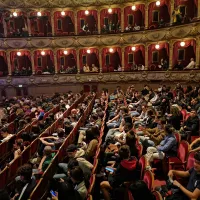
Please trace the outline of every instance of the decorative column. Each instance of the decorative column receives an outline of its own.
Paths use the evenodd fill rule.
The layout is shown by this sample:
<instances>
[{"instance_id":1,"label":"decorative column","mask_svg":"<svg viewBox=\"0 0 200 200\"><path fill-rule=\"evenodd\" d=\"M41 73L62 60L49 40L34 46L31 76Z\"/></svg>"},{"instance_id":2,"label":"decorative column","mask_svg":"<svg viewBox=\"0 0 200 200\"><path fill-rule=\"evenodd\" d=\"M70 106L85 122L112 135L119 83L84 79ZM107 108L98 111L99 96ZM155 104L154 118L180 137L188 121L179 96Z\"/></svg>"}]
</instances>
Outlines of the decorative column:
<instances>
[{"instance_id":1,"label":"decorative column","mask_svg":"<svg viewBox=\"0 0 200 200\"><path fill-rule=\"evenodd\" d=\"M200 46L199 48L200 42L199 38L196 38L196 68L200 69L199 68L200 62L200 54L199 56L200 53L200 49L199 51Z\"/></svg>"},{"instance_id":2,"label":"decorative column","mask_svg":"<svg viewBox=\"0 0 200 200\"><path fill-rule=\"evenodd\" d=\"M54 12L55 11L51 12L51 18L52 32L52 36L55 36L55 31L54 18Z\"/></svg>"},{"instance_id":3,"label":"decorative column","mask_svg":"<svg viewBox=\"0 0 200 200\"><path fill-rule=\"evenodd\" d=\"M100 13L101 10L97 10L98 24L97 26L98 30L98 34L101 34L101 26Z\"/></svg>"},{"instance_id":4,"label":"decorative column","mask_svg":"<svg viewBox=\"0 0 200 200\"><path fill-rule=\"evenodd\" d=\"M77 11L74 12L75 20L75 35L79 35L78 34L77 27L78 29L77 20Z\"/></svg>"},{"instance_id":5,"label":"decorative column","mask_svg":"<svg viewBox=\"0 0 200 200\"><path fill-rule=\"evenodd\" d=\"M28 13L27 16L27 24L28 28L27 26L28 31L27 29L29 36L31 36L31 23L29 17L30 17L30 13Z\"/></svg>"},{"instance_id":6,"label":"decorative column","mask_svg":"<svg viewBox=\"0 0 200 200\"><path fill-rule=\"evenodd\" d=\"M145 45L145 70L146 70L150 69L148 67L148 48L149 44L147 42Z\"/></svg>"},{"instance_id":7,"label":"decorative column","mask_svg":"<svg viewBox=\"0 0 200 200\"><path fill-rule=\"evenodd\" d=\"M121 11L121 32L124 32L124 8L122 8Z\"/></svg>"},{"instance_id":8,"label":"decorative column","mask_svg":"<svg viewBox=\"0 0 200 200\"><path fill-rule=\"evenodd\" d=\"M7 59L8 71L8 75L12 75L11 65L10 58L10 52L8 49L6 52Z\"/></svg>"},{"instance_id":9,"label":"decorative column","mask_svg":"<svg viewBox=\"0 0 200 200\"><path fill-rule=\"evenodd\" d=\"M80 73L80 60L79 53L79 49L77 47L76 51L77 59L77 71L79 75Z\"/></svg>"},{"instance_id":10,"label":"decorative column","mask_svg":"<svg viewBox=\"0 0 200 200\"><path fill-rule=\"evenodd\" d=\"M54 58L54 62L55 70L55 74L59 73L58 72L58 68L57 57L57 51L55 50L53 50Z\"/></svg>"},{"instance_id":11,"label":"decorative column","mask_svg":"<svg viewBox=\"0 0 200 200\"><path fill-rule=\"evenodd\" d=\"M198 8L197 6L198 12L198 20L200 17L200 0L198 0Z\"/></svg>"},{"instance_id":12,"label":"decorative column","mask_svg":"<svg viewBox=\"0 0 200 200\"><path fill-rule=\"evenodd\" d=\"M172 70L173 68L173 50L174 42L172 39L169 43L169 70Z\"/></svg>"},{"instance_id":13,"label":"decorative column","mask_svg":"<svg viewBox=\"0 0 200 200\"><path fill-rule=\"evenodd\" d=\"M3 25L4 33L4 37L7 37L7 23L5 21L4 15L2 21L3 19Z\"/></svg>"},{"instance_id":14,"label":"decorative column","mask_svg":"<svg viewBox=\"0 0 200 200\"><path fill-rule=\"evenodd\" d=\"M170 14L169 12L170 16L170 23L172 26L173 22L173 18L172 14L175 8L174 7L174 0L171 0L170 3L171 7L170 10Z\"/></svg>"},{"instance_id":15,"label":"decorative column","mask_svg":"<svg viewBox=\"0 0 200 200\"><path fill-rule=\"evenodd\" d=\"M35 72L35 68L34 55L34 50L32 50L30 51L31 55L31 59L32 69L32 73L34 76Z\"/></svg>"},{"instance_id":16,"label":"decorative column","mask_svg":"<svg viewBox=\"0 0 200 200\"><path fill-rule=\"evenodd\" d=\"M148 22L148 11L149 3L146 3L145 6L145 29L148 29L148 25L149 27Z\"/></svg>"},{"instance_id":17,"label":"decorative column","mask_svg":"<svg viewBox=\"0 0 200 200\"><path fill-rule=\"evenodd\" d=\"M120 48L122 49L122 72L124 72L124 68L125 62L124 55L125 51L124 47Z\"/></svg>"},{"instance_id":18,"label":"decorative column","mask_svg":"<svg viewBox=\"0 0 200 200\"><path fill-rule=\"evenodd\" d=\"M102 49L99 49L99 70L100 68L99 72L102 73Z\"/></svg>"}]
</instances>

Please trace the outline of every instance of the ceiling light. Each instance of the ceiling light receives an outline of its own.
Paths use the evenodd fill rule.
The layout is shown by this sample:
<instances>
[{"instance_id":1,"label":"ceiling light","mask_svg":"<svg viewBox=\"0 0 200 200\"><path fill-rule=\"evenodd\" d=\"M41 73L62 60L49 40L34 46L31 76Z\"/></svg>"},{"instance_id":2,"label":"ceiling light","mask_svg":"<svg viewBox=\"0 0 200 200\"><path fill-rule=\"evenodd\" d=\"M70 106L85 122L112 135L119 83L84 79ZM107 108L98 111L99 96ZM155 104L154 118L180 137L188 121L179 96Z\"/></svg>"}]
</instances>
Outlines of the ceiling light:
<instances>
[{"instance_id":1,"label":"ceiling light","mask_svg":"<svg viewBox=\"0 0 200 200\"><path fill-rule=\"evenodd\" d=\"M13 12L13 16L16 17L17 17L18 13L17 15L17 12Z\"/></svg>"},{"instance_id":2,"label":"ceiling light","mask_svg":"<svg viewBox=\"0 0 200 200\"><path fill-rule=\"evenodd\" d=\"M114 50L112 49L114 48L110 48L109 51L111 53L113 53Z\"/></svg>"},{"instance_id":3,"label":"ceiling light","mask_svg":"<svg viewBox=\"0 0 200 200\"><path fill-rule=\"evenodd\" d=\"M41 55L44 56L45 55L45 51L41 51Z\"/></svg>"},{"instance_id":4,"label":"ceiling light","mask_svg":"<svg viewBox=\"0 0 200 200\"><path fill-rule=\"evenodd\" d=\"M21 56L21 52L18 51L17 54L17 56Z\"/></svg>"},{"instance_id":5,"label":"ceiling light","mask_svg":"<svg viewBox=\"0 0 200 200\"><path fill-rule=\"evenodd\" d=\"M156 1L156 6L160 6L160 1Z\"/></svg>"},{"instance_id":6,"label":"ceiling light","mask_svg":"<svg viewBox=\"0 0 200 200\"><path fill-rule=\"evenodd\" d=\"M67 52L69 51L65 50L62 52L66 55L69 53Z\"/></svg>"},{"instance_id":7,"label":"ceiling light","mask_svg":"<svg viewBox=\"0 0 200 200\"><path fill-rule=\"evenodd\" d=\"M134 4L132 7L133 12L134 11L136 10L136 6Z\"/></svg>"},{"instance_id":8,"label":"ceiling light","mask_svg":"<svg viewBox=\"0 0 200 200\"><path fill-rule=\"evenodd\" d=\"M85 10L85 15L88 15L89 13L89 11L87 10Z\"/></svg>"},{"instance_id":9,"label":"ceiling light","mask_svg":"<svg viewBox=\"0 0 200 200\"><path fill-rule=\"evenodd\" d=\"M185 46L185 42L181 42L180 45L180 46L184 47Z\"/></svg>"},{"instance_id":10,"label":"ceiling light","mask_svg":"<svg viewBox=\"0 0 200 200\"><path fill-rule=\"evenodd\" d=\"M61 11L61 15L64 16L65 16L65 12L63 11Z\"/></svg>"},{"instance_id":11,"label":"ceiling light","mask_svg":"<svg viewBox=\"0 0 200 200\"><path fill-rule=\"evenodd\" d=\"M112 9L110 7L108 10L108 13L112 13Z\"/></svg>"},{"instance_id":12,"label":"ceiling light","mask_svg":"<svg viewBox=\"0 0 200 200\"><path fill-rule=\"evenodd\" d=\"M136 47L132 47L131 50L134 51L136 50Z\"/></svg>"},{"instance_id":13,"label":"ceiling light","mask_svg":"<svg viewBox=\"0 0 200 200\"><path fill-rule=\"evenodd\" d=\"M160 47L159 43L158 45L157 43L155 46L156 49L159 49Z\"/></svg>"},{"instance_id":14,"label":"ceiling light","mask_svg":"<svg viewBox=\"0 0 200 200\"><path fill-rule=\"evenodd\" d=\"M87 53L90 54L91 52L90 48L89 50L88 48Z\"/></svg>"},{"instance_id":15,"label":"ceiling light","mask_svg":"<svg viewBox=\"0 0 200 200\"><path fill-rule=\"evenodd\" d=\"M37 12L37 16L42 16L42 13L41 12Z\"/></svg>"}]
</instances>

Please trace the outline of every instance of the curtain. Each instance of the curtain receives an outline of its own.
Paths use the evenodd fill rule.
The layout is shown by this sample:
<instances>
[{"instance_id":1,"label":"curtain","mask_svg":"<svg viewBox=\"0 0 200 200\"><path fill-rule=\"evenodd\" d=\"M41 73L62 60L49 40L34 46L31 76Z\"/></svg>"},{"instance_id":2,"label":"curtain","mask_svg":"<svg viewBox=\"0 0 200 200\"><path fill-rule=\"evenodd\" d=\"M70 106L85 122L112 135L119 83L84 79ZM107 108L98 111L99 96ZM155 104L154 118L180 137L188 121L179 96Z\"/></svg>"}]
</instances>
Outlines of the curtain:
<instances>
[{"instance_id":1,"label":"curtain","mask_svg":"<svg viewBox=\"0 0 200 200\"><path fill-rule=\"evenodd\" d=\"M92 63L93 64L99 68L99 58L98 60L99 56L99 50L95 48L90 49L91 51L91 53L89 54L87 54L87 64L91 67L92 67Z\"/></svg>"},{"instance_id":2,"label":"curtain","mask_svg":"<svg viewBox=\"0 0 200 200\"><path fill-rule=\"evenodd\" d=\"M81 21L79 20L84 19L86 23L86 18L85 11L83 10L81 10L77 12L77 24L78 28L77 26L78 33L82 32Z\"/></svg>"},{"instance_id":3,"label":"curtain","mask_svg":"<svg viewBox=\"0 0 200 200\"><path fill-rule=\"evenodd\" d=\"M94 33L92 32L97 31L97 27L98 21L97 11L95 10L91 10L89 11L90 13L87 17L86 15L85 21L86 19L86 23L88 23L88 28L91 33Z\"/></svg>"},{"instance_id":4,"label":"curtain","mask_svg":"<svg viewBox=\"0 0 200 200\"><path fill-rule=\"evenodd\" d=\"M0 12L0 37L3 37L4 35L3 21L4 20L3 17L3 13Z\"/></svg>"},{"instance_id":5,"label":"curtain","mask_svg":"<svg viewBox=\"0 0 200 200\"><path fill-rule=\"evenodd\" d=\"M1 76L6 75L8 74L8 70L7 59L6 52L2 51L0 51L0 68Z\"/></svg>"},{"instance_id":6,"label":"curtain","mask_svg":"<svg viewBox=\"0 0 200 200\"><path fill-rule=\"evenodd\" d=\"M110 67L108 66L106 66L106 55L111 53L109 53L109 48L103 48L102 51L102 67L104 71L105 67L107 70L107 67Z\"/></svg>"},{"instance_id":7,"label":"curtain","mask_svg":"<svg viewBox=\"0 0 200 200\"><path fill-rule=\"evenodd\" d=\"M190 63L187 61L191 60L189 59L195 57L196 53L196 41L192 39L192 40L183 41L185 42L185 46L183 47L180 46L180 41L178 41L174 43L173 52L173 66L177 63L178 57L178 49L185 49L185 61L184 59L183 64L188 63L186 64ZM189 48L190 50L190 51L188 50Z\"/></svg>"}]
</instances>

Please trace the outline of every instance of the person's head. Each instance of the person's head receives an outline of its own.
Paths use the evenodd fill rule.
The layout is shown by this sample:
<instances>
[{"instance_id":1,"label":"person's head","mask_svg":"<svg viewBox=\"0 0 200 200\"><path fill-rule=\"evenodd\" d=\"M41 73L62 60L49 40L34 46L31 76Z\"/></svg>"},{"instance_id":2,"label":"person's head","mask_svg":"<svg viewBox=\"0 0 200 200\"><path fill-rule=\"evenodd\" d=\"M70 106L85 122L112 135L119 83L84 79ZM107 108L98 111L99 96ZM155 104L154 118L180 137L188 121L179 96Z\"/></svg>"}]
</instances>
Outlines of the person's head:
<instances>
[{"instance_id":1,"label":"person's head","mask_svg":"<svg viewBox=\"0 0 200 200\"><path fill-rule=\"evenodd\" d=\"M135 200L153 200L154 198L151 192L148 188L146 183L144 181L140 180L139 180L135 182L130 186L130 190L134 199Z\"/></svg>"},{"instance_id":2,"label":"person's head","mask_svg":"<svg viewBox=\"0 0 200 200\"><path fill-rule=\"evenodd\" d=\"M1 137L5 138L9 135L8 130L8 128L7 127L3 127L1 130Z\"/></svg>"},{"instance_id":3,"label":"person's head","mask_svg":"<svg viewBox=\"0 0 200 200\"><path fill-rule=\"evenodd\" d=\"M191 58L190 61L194 61L194 58Z\"/></svg>"},{"instance_id":4,"label":"person's head","mask_svg":"<svg viewBox=\"0 0 200 200\"><path fill-rule=\"evenodd\" d=\"M1 189L0 192L0 199L3 200L10 200L10 199L9 195L7 191L3 189Z\"/></svg>"},{"instance_id":5,"label":"person's head","mask_svg":"<svg viewBox=\"0 0 200 200\"><path fill-rule=\"evenodd\" d=\"M171 114L174 116L179 116L180 114L180 112L178 108L179 107L173 106L171 108Z\"/></svg>"},{"instance_id":6,"label":"person's head","mask_svg":"<svg viewBox=\"0 0 200 200\"><path fill-rule=\"evenodd\" d=\"M153 116L154 113L153 110L152 111L151 109L147 111L147 115L150 117Z\"/></svg>"},{"instance_id":7,"label":"person's head","mask_svg":"<svg viewBox=\"0 0 200 200\"><path fill-rule=\"evenodd\" d=\"M51 146L45 146L44 151L43 149L43 154L47 156L51 155L52 151L52 150Z\"/></svg>"},{"instance_id":8,"label":"person's head","mask_svg":"<svg viewBox=\"0 0 200 200\"><path fill-rule=\"evenodd\" d=\"M40 134L40 130L39 126L35 125L33 125L31 129L31 132L35 134Z\"/></svg>"},{"instance_id":9,"label":"person's head","mask_svg":"<svg viewBox=\"0 0 200 200\"><path fill-rule=\"evenodd\" d=\"M196 109L195 111L194 109L190 111L190 117L192 117L192 118L197 116L197 114Z\"/></svg>"},{"instance_id":10,"label":"person's head","mask_svg":"<svg viewBox=\"0 0 200 200\"><path fill-rule=\"evenodd\" d=\"M146 105L142 105L142 111L145 112L146 112L147 108Z\"/></svg>"},{"instance_id":11,"label":"person's head","mask_svg":"<svg viewBox=\"0 0 200 200\"><path fill-rule=\"evenodd\" d=\"M92 122L96 122L94 121L98 120L98 115L96 114L92 114L90 120Z\"/></svg>"},{"instance_id":12,"label":"person's head","mask_svg":"<svg viewBox=\"0 0 200 200\"><path fill-rule=\"evenodd\" d=\"M98 128L94 126L95 127L91 127L86 130L86 141L90 141L97 138L98 136L99 134L100 136L99 129Z\"/></svg>"},{"instance_id":13,"label":"person's head","mask_svg":"<svg viewBox=\"0 0 200 200\"><path fill-rule=\"evenodd\" d=\"M73 183L79 183L83 181L84 179L84 175L82 169L78 166L76 167L71 170L70 169L69 175Z\"/></svg>"},{"instance_id":14,"label":"person's head","mask_svg":"<svg viewBox=\"0 0 200 200\"><path fill-rule=\"evenodd\" d=\"M69 124L65 124L64 128L65 130L65 134L68 135L69 135L73 128L74 127Z\"/></svg>"},{"instance_id":15,"label":"person's head","mask_svg":"<svg viewBox=\"0 0 200 200\"><path fill-rule=\"evenodd\" d=\"M130 157L130 149L128 145L124 145L120 147L119 151L119 155L121 159L122 160L131 158Z\"/></svg>"},{"instance_id":16,"label":"person's head","mask_svg":"<svg viewBox=\"0 0 200 200\"><path fill-rule=\"evenodd\" d=\"M70 158L74 158L76 153L78 149L76 145L72 144L70 144L67 148L66 150L68 158L69 157Z\"/></svg>"},{"instance_id":17,"label":"person's head","mask_svg":"<svg viewBox=\"0 0 200 200\"><path fill-rule=\"evenodd\" d=\"M128 109L126 106L122 106L121 108L120 106L120 112L123 114L127 114L129 110Z\"/></svg>"},{"instance_id":18,"label":"person's head","mask_svg":"<svg viewBox=\"0 0 200 200\"><path fill-rule=\"evenodd\" d=\"M197 170L197 173L200 173L200 151L199 151L195 153L194 158L194 168L196 172Z\"/></svg>"},{"instance_id":19,"label":"person's head","mask_svg":"<svg viewBox=\"0 0 200 200\"><path fill-rule=\"evenodd\" d=\"M133 127L133 124L128 122L126 122L125 121L124 130L126 133L130 131Z\"/></svg>"},{"instance_id":20,"label":"person's head","mask_svg":"<svg viewBox=\"0 0 200 200\"><path fill-rule=\"evenodd\" d=\"M174 133L174 129L172 125L168 124L166 125L164 130L165 130L166 135L172 135Z\"/></svg>"},{"instance_id":21,"label":"person's head","mask_svg":"<svg viewBox=\"0 0 200 200\"><path fill-rule=\"evenodd\" d=\"M20 149L22 152L24 148L23 139L16 139L14 144L13 145L13 146L15 150Z\"/></svg>"},{"instance_id":22,"label":"person's head","mask_svg":"<svg viewBox=\"0 0 200 200\"><path fill-rule=\"evenodd\" d=\"M60 138L64 137L65 133L63 129L62 128L58 128L57 131L58 137Z\"/></svg>"},{"instance_id":23,"label":"person's head","mask_svg":"<svg viewBox=\"0 0 200 200\"><path fill-rule=\"evenodd\" d=\"M198 103L198 99L197 98L193 98L191 101L192 106L193 105L196 105Z\"/></svg>"},{"instance_id":24,"label":"person's head","mask_svg":"<svg viewBox=\"0 0 200 200\"><path fill-rule=\"evenodd\" d=\"M126 136L126 143L129 147L134 146L135 146L136 142L135 134L133 130L132 130L128 132Z\"/></svg>"},{"instance_id":25,"label":"person's head","mask_svg":"<svg viewBox=\"0 0 200 200\"><path fill-rule=\"evenodd\" d=\"M30 181L32 176L32 166L28 164L25 164L18 169L18 174L20 175L20 179L22 182L26 182L25 183Z\"/></svg>"}]
</instances>

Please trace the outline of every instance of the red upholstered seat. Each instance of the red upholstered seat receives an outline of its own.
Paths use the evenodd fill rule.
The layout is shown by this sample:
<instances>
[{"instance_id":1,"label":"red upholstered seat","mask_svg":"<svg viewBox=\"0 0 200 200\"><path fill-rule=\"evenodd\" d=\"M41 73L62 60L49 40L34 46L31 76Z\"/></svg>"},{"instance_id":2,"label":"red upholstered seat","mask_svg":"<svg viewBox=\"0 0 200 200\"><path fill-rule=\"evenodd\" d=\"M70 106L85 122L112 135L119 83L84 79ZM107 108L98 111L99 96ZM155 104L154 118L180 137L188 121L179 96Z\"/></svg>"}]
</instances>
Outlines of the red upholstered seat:
<instances>
[{"instance_id":1,"label":"red upholstered seat","mask_svg":"<svg viewBox=\"0 0 200 200\"><path fill-rule=\"evenodd\" d=\"M144 171L147 165L147 162L145 156L141 156L143 157L140 157L139 162L139 164L141 168L141 174L140 179L142 179L144 174Z\"/></svg>"},{"instance_id":2,"label":"red upholstered seat","mask_svg":"<svg viewBox=\"0 0 200 200\"><path fill-rule=\"evenodd\" d=\"M137 144L138 154L139 159L142 155L143 150L143 146L141 144Z\"/></svg>"},{"instance_id":3,"label":"red upholstered seat","mask_svg":"<svg viewBox=\"0 0 200 200\"><path fill-rule=\"evenodd\" d=\"M169 170L174 169L178 167L179 168L184 168L182 169L186 168L184 167L186 163L186 159L189 151L189 145L187 141L181 141L179 145L177 156L178 157L169 157L168 160L169 166Z\"/></svg>"},{"instance_id":4,"label":"red upholstered seat","mask_svg":"<svg viewBox=\"0 0 200 200\"><path fill-rule=\"evenodd\" d=\"M188 156L187 161L186 170L188 170L192 168L193 166L194 168L194 158L195 152L190 152Z\"/></svg>"},{"instance_id":5,"label":"red upholstered seat","mask_svg":"<svg viewBox=\"0 0 200 200\"><path fill-rule=\"evenodd\" d=\"M153 187L154 177L153 173L149 170L146 170L144 174L143 180L147 185L150 191L151 190L152 190Z\"/></svg>"}]
</instances>

